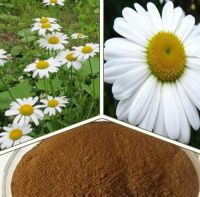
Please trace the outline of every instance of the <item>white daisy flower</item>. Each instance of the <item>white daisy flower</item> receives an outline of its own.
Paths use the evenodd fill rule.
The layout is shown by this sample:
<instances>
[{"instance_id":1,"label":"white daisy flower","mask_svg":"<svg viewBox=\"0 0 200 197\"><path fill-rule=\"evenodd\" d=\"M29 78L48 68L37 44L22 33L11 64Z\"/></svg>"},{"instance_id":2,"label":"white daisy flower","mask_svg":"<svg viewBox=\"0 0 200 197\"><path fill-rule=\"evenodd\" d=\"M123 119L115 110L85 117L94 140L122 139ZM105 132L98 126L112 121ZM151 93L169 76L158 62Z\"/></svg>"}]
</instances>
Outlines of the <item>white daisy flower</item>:
<instances>
[{"instance_id":1,"label":"white daisy flower","mask_svg":"<svg viewBox=\"0 0 200 197\"><path fill-rule=\"evenodd\" d=\"M105 61L104 72L105 82L113 84L112 91L115 99L119 100L116 112L118 119L125 121L156 133L184 143L188 143L190 139L190 125L197 131L200 126L200 121L197 107L200 111L200 45L198 45L200 38L200 27L196 26L194 17L190 15L184 16L182 9L180 7L174 8L173 3L169 0L164 7L161 16L156 6L152 3L147 3L147 11L138 4L134 4L135 10L126 7L122 12L124 18L117 18L114 23L114 30L125 38L113 38L105 42Z\"/></svg>"},{"instance_id":2,"label":"white daisy flower","mask_svg":"<svg viewBox=\"0 0 200 197\"><path fill-rule=\"evenodd\" d=\"M56 23L57 21L57 19L48 17L43 17L39 18L33 19L36 23Z\"/></svg>"},{"instance_id":3,"label":"white daisy flower","mask_svg":"<svg viewBox=\"0 0 200 197\"><path fill-rule=\"evenodd\" d=\"M86 60L91 57L94 57L96 54L97 53L99 52L99 44L87 43L89 44L84 45L86 46L73 47L74 50L76 51L74 55L76 58L77 56L79 60L80 59Z\"/></svg>"},{"instance_id":4,"label":"white daisy flower","mask_svg":"<svg viewBox=\"0 0 200 197\"><path fill-rule=\"evenodd\" d=\"M6 50L0 49L0 66L3 66L6 62L8 58L6 54L8 52L4 51Z\"/></svg>"},{"instance_id":5,"label":"white daisy flower","mask_svg":"<svg viewBox=\"0 0 200 197\"><path fill-rule=\"evenodd\" d=\"M57 110L60 114L62 110L62 108L66 107L67 102L68 104L68 100L65 96L61 97L56 97L48 96L48 98L47 99L43 99L39 101L45 105L42 105L40 106L45 108L44 113L45 114L49 115L50 116L55 115Z\"/></svg>"},{"instance_id":6,"label":"white daisy flower","mask_svg":"<svg viewBox=\"0 0 200 197\"><path fill-rule=\"evenodd\" d=\"M43 77L49 78L49 73L54 73L58 72L59 68L61 65L61 64L57 59L51 58L50 59L44 60L37 60L33 63L28 65L24 70L26 72L33 72L33 77L34 79L37 75L41 78L45 78Z\"/></svg>"},{"instance_id":7,"label":"white daisy flower","mask_svg":"<svg viewBox=\"0 0 200 197\"><path fill-rule=\"evenodd\" d=\"M45 35L45 36L42 37L44 38L40 38L38 42L40 46L47 49L48 50L62 50L66 47L63 45L68 43L67 38L69 38L65 35L61 33L57 32L53 32L53 33Z\"/></svg>"},{"instance_id":8,"label":"white daisy flower","mask_svg":"<svg viewBox=\"0 0 200 197\"><path fill-rule=\"evenodd\" d=\"M28 134L32 132L32 130L31 125L27 124L20 126L17 124L12 124L12 125L7 127L3 127L3 130L4 128L5 132L0 133L0 148L3 149L9 148L11 147L27 141L32 139L33 138L27 135Z\"/></svg>"},{"instance_id":9,"label":"white daisy flower","mask_svg":"<svg viewBox=\"0 0 200 197\"><path fill-rule=\"evenodd\" d=\"M81 68L81 64L82 60L78 60L78 58L74 56L75 52L76 51L71 51L67 50L65 51L61 51L56 57L56 59L60 61L62 64L66 64L68 69L69 68L72 66L74 69L78 69L77 70Z\"/></svg>"},{"instance_id":10,"label":"white daisy flower","mask_svg":"<svg viewBox=\"0 0 200 197\"><path fill-rule=\"evenodd\" d=\"M43 2L45 5L49 5L54 6L57 4L63 6L64 6L64 0L43 0Z\"/></svg>"},{"instance_id":11,"label":"white daisy flower","mask_svg":"<svg viewBox=\"0 0 200 197\"><path fill-rule=\"evenodd\" d=\"M75 33L71 35L71 38L74 39L83 39L89 37L81 33Z\"/></svg>"},{"instance_id":12,"label":"white daisy flower","mask_svg":"<svg viewBox=\"0 0 200 197\"><path fill-rule=\"evenodd\" d=\"M30 98L17 99L11 103L10 108L10 109L5 112L5 115L8 116L15 116L13 123L14 124L18 124L21 126L27 124L32 121L35 125L39 125L39 120L41 120L42 119L44 115L42 111L39 109L40 107L41 106L37 105L36 104L39 98L37 97L28 97Z\"/></svg>"},{"instance_id":13,"label":"white daisy flower","mask_svg":"<svg viewBox=\"0 0 200 197\"><path fill-rule=\"evenodd\" d=\"M56 30L56 31L60 31L61 27L61 26L55 23L45 22L47 23L42 23L36 22L33 26L31 30L32 31L39 31L39 35L43 35L44 36L47 32L48 31L52 32Z\"/></svg>"}]
</instances>

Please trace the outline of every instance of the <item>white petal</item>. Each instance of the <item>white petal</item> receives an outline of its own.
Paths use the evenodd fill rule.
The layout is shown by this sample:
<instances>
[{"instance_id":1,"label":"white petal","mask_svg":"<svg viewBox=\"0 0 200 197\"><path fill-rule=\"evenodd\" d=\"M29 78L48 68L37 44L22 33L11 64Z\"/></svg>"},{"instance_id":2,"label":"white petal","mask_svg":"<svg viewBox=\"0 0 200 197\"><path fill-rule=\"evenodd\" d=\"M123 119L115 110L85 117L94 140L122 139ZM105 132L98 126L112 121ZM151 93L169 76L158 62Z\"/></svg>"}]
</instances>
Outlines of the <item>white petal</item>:
<instances>
[{"instance_id":1,"label":"white petal","mask_svg":"<svg viewBox=\"0 0 200 197\"><path fill-rule=\"evenodd\" d=\"M137 67L126 73L116 80L113 85L112 90L115 99L120 100L125 99L132 95L133 93L137 91L137 90L143 83L146 79L148 77L149 73L148 69L144 66L140 66L142 67Z\"/></svg>"},{"instance_id":2,"label":"white petal","mask_svg":"<svg viewBox=\"0 0 200 197\"><path fill-rule=\"evenodd\" d=\"M172 2L170 1L168 1L165 5L162 11L163 28L163 29L167 31L168 29L168 31L171 30L173 19L174 21L173 15L174 17L174 7Z\"/></svg>"},{"instance_id":3,"label":"white petal","mask_svg":"<svg viewBox=\"0 0 200 197\"><path fill-rule=\"evenodd\" d=\"M175 90L176 92L176 90L174 86L175 85L167 84L163 86L163 98L164 112L165 126L167 133L169 137L170 138L176 140L174 139L178 139L180 132L180 118L178 109L175 97L176 97Z\"/></svg>"},{"instance_id":4,"label":"white petal","mask_svg":"<svg viewBox=\"0 0 200 197\"><path fill-rule=\"evenodd\" d=\"M128 120L131 124L136 125L140 123L144 116L147 111L147 110L152 99L153 95L154 92L156 87L157 79L156 79L152 76L150 76L141 87L136 94L131 106L130 107L129 113Z\"/></svg>"},{"instance_id":5,"label":"white petal","mask_svg":"<svg viewBox=\"0 0 200 197\"><path fill-rule=\"evenodd\" d=\"M176 33L180 38L183 41L183 43L192 31L194 29L195 21L194 17L190 15L189 15L185 17L181 20L180 24L177 29Z\"/></svg>"},{"instance_id":6,"label":"white petal","mask_svg":"<svg viewBox=\"0 0 200 197\"><path fill-rule=\"evenodd\" d=\"M200 120L199 115L197 109L188 97L188 96L183 88L180 83L177 83L177 88L179 95L181 101L185 112L190 123L195 130L198 130L200 126Z\"/></svg>"}]
</instances>

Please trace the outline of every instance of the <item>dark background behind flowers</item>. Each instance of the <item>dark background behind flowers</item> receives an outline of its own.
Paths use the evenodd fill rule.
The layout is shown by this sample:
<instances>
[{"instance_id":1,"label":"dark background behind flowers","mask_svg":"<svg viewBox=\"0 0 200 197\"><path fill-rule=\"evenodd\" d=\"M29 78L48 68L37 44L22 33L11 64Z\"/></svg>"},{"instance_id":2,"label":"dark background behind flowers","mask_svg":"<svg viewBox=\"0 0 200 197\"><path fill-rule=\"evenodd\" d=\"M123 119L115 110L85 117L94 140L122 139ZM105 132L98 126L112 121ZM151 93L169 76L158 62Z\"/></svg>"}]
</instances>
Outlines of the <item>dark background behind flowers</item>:
<instances>
[{"instance_id":1,"label":"dark background behind flowers","mask_svg":"<svg viewBox=\"0 0 200 197\"><path fill-rule=\"evenodd\" d=\"M114 37L119 36L113 29L113 23L115 18L117 17L121 17L122 15L122 9L125 7L129 7L134 8L133 4L137 2L141 5L146 9L146 6L147 2L153 2L158 8L161 11L163 7L164 3L162 3L158 0L153 0L149 1L145 0L104 0L104 39L105 41L110 38ZM191 14L195 17L196 21L196 24L200 22L200 0L173 0L175 6L179 6L184 10L186 14ZM105 83L104 98L104 108L105 114L116 118L116 108L118 101L117 101L113 98L111 89L111 85ZM192 134L189 146L190 145L199 149L200 149L200 130L196 131L192 130Z\"/></svg>"}]
</instances>

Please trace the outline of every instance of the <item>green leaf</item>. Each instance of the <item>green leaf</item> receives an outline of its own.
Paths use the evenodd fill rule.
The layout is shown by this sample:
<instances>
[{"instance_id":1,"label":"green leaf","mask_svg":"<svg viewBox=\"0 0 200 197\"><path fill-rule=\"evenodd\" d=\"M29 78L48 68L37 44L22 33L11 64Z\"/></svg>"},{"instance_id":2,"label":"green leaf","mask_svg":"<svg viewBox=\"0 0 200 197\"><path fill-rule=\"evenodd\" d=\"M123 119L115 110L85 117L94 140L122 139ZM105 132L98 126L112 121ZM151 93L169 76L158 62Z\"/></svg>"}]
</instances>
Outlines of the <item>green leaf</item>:
<instances>
[{"instance_id":1,"label":"green leaf","mask_svg":"<svg viewBox=\"0 0 200 197\"><path fill-rule=\"evenodd\" d=\"M94 80L95 94L95 99L98 99L100 96L100 82L99 78L98 78ZM93 81L89 86L85 84L82 84L82 86L83 90L84 90L90 95L93 97L93 90L94 92L93 87Z\"/></svg>"},{"instance_id":2,"label":"green leaf","mask_svg":"<svg viewBox=\"0 0 200 197\"><path fill-rule=\"evenodd\" d=\"M20 54L22 52L23 48L22 46L16 46L12 48L11 51L11 55L16 56Z\"/></svg>"},{"instance_id":3,"label":"green leaf","mask_svg":"<svg viewBox=\"0 0 200 197\"><path fill-rule=\"evenodd\" d=\"M31 96L32 87L27 80L26 82L25 80L25 82L18 84L14 87L10 88L10 90L12 94L15 99L20 98L25 98ZM6 91L1 93L0 94L0 109L5 109L9 108L10 104L12 101L12 99L8 91Z\"/></svg>"},{"instance_id":4,"label":"green leaf","mask_svg":"<svg viewBox=\"0 0 200 197\"><path fill-rule=\"evenodd\" d=\"M62 81L58 79L53 79L52 82L53 86L55 90L60 89L58 88L62 85ZM37 81L36 85L39 90L43 90L44 92L45 88L45 85L44 80L38 80L38 83ZM48 79L46 79L46 87L48 92L51 92L51 88L50 83Z\"/></svg>"},{"instance_id":5,"label":"green leaf","mask_svg":"<svg viewBox=\"0 0 200 197\"><path fill-rule=\"evenodd\" d=\"M98 57L94 57L96 58L92 58L91 61L92 69L94 74L98 73L100 69L99 68L100 63L98 62L100 61ZM87 61L82 67L80 71L84 77L86 77L91 74L91 70L90 68L89 61Z\"/></svg>"}]
</instances>

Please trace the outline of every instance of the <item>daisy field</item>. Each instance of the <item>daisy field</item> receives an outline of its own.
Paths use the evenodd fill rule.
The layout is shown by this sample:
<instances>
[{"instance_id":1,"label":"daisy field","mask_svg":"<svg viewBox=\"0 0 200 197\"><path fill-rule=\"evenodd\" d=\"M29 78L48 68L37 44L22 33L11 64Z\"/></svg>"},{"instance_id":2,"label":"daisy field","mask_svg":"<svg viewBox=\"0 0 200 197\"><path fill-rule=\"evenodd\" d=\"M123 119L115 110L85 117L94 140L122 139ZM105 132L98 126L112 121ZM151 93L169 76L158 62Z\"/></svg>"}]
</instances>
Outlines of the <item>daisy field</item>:
<instances>
[{"instance_id":1,"label":"daisy field","mask_svg":"<svg viewBox=\"0 0 200 197\"><path fill-rule=\"evenodd\" d=\"M0 91L0 151L31 139L36 138L57 130L92 117L99 113L99 8L99 0L29 0L25 1L21 0L2 0L0 3Z\"/></svg>"}]
</instances>

